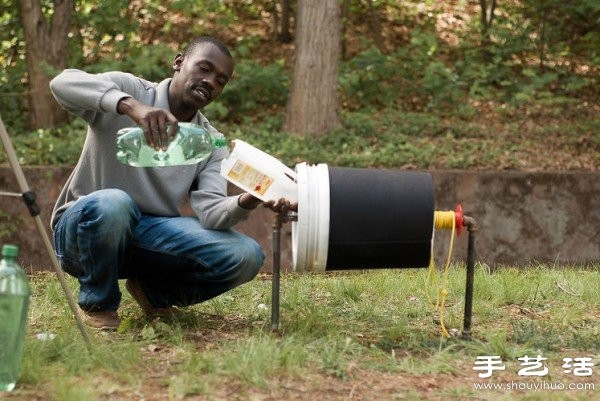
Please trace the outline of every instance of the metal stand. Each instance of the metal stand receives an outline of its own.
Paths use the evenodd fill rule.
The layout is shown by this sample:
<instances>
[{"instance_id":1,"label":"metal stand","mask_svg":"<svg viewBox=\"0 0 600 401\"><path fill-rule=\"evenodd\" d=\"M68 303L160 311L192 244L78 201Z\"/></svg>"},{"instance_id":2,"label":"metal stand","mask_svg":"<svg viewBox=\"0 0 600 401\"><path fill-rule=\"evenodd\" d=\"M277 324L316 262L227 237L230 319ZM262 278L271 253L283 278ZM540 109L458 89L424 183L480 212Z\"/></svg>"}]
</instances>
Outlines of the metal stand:
<instances>
[{"instance_id":1,"label":"metal stand","mask_svg":"<svg viewBox=\"0 0 600 401\"><path fill-rule=\"evenodd\" d=\"M273 222L273 261L272 284L272 301L271 314L272 330L277 331L279 327L280 294L280 280L281 240L281 228L284 223L290 221L296 221L298 215L294 212L289 212L284 210L276 215Z\"/></svg>"},{"instance_id":2,"label":"metal stand","mask_svg":"<svg viewBox=\"0 0 600 401\"><path fill-rule=\"evenodd\" d=\"M19 186L22 192L21 194L0 192L0 195L17 196L21 196L35 221L45 246L49 254L53 266L66 297L87 348L91 352L91 345L85 328L77 310L77 306L69 290L62 270L57 259L48 235L40 216L40 209L36 202L35 193L29 189L28 185L7 132L0 117L0 136L9 162L16 177Z\"/></svg>"},{"instance_id":3,"label":"metal stand","mask_svg":"<svg viewBox=\"0 0 600 401\"><path fill-rule=\"evenodd\" d=\"M271 313L272 331L277 331L279 327L280 299L281 239L281 228L284 223L290 221L296 221L298 215L293 212L283 211L275 216L272 226L273 228L273 261L272 284L272 300ZM463 225L467 228L469 235L468 241L465 294L465 299L463 329L461 334L461 338L467 340L471 339L471 331L475 262L475 238L476 224L474 219L468 216L464 216L464 221Z\"/></svg>"},{"instance_id":4,"label":"metal stand","mask_svg":"<svg viewBox=\"0 0 600 401\"><path fill-rule=\"evenodd\" d=\"M464 226L466 226L469 234L468 240L466 273L465 296L464 316L463 325L463 330L460 337L466 340L471 340L472 307L473 301L473 291L475 267L475 231L477 230L475 220L468 216L464 216Z\"/></svg>"}]
</instances>

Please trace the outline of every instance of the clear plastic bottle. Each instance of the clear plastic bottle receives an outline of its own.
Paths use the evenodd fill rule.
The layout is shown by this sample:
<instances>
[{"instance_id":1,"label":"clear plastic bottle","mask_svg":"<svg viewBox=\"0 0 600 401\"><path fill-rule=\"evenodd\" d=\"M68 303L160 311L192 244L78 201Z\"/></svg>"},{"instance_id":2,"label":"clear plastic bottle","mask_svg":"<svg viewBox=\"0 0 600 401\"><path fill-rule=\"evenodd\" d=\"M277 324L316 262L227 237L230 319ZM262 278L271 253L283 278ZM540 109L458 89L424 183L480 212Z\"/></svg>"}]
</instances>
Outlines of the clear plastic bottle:
<instances>
[{"instance_id":1,"label":"clear plastic bottle","mask_svg":"<svg viewBox=\"0 0 600 401\"><path fill-rule=\"evenodd\" d=\"M124 164L136 167L156 167L195 164L207 158L215 148L223 147L227 145L225 138L215 138L202 127L192 123L180 122L178 131L175 137L169 144L167 150L156 150L147 145L143 131L140 127L130 127L119 130L117 134L117 159Z\"/></svg>"},{"instance_id":2,"label":"clear plastic bottle","mask_svg":"<svg viewBox=\"0 0 600 401\"><path fill-rule=\"evenodd\" d=\"M30 292L26 274L16 261L18 254L18 246L5 244L2 248L2 260L0 260L0 391L11 391L15 386L20 372L29 302Z\"/></svg>"}]
</instances>

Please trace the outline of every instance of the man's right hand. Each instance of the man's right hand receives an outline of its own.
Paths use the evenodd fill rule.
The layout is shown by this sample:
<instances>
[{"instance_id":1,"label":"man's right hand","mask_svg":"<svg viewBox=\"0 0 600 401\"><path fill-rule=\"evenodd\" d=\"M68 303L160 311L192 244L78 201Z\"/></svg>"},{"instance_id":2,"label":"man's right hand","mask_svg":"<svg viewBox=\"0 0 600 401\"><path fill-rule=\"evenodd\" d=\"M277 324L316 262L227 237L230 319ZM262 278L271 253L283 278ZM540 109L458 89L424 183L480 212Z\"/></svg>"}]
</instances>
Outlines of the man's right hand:
<instances>
[{"instance_id":1,"label":"man's right hand","mask_svg":"<svg viewBox=\"0 0 600 401\"><path fill-rule=\"evenodd\" d=\"M117 106L117 111L130 117L142 128L148 145L156 150L166 150L170 141L175 137L178 129L178 121L176 117L167 110L144 105L135 99L130 97L125 97L120 100Z\"/></svg>"}]
</instances>

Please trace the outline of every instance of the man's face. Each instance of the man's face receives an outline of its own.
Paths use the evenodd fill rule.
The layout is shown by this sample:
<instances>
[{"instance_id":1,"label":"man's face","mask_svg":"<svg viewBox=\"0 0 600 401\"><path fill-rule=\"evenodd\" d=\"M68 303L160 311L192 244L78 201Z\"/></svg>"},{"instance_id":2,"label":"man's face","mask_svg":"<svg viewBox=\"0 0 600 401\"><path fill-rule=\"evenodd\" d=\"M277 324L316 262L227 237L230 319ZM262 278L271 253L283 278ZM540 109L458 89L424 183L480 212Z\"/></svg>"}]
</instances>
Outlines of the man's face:
<instances>
[{"instance_id":1,"label":"man's face","mask_svg":"<svg viewBox=\"0 0 600 401\"><path fill-rule=\"evenodd\" d=\"M203 43L187 56L177 55L173 63L173 67L176 72L171 83L172 87L176 91L176 95L180 97L182 106L191 109L201 109L219 96L233 74L234 62L217 47L210 43Z\"/></svg>"}]
</instances>

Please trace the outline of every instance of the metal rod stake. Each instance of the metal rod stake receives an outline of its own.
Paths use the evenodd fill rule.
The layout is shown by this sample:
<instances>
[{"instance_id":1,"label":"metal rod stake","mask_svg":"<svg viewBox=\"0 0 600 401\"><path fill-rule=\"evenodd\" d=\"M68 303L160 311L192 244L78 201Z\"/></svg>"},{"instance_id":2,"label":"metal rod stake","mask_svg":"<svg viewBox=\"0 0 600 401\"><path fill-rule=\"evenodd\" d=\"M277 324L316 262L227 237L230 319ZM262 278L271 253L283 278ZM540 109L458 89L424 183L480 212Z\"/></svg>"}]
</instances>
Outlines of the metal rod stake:
<instances>
[{"instance_id":1,"label":"metal rod stake","mask_svg":"<svg viewBox=\"0 0 600 401\"><path fill-rule=\"evenodd\" d=\"M461 337L464 339L471 339L472 308L473 304L473 291L475 267L475 235L476 227L475 220L469 217L465 216L465 224L469 232L467 254L466 278L465 299L464 316L463 331Z\"/></svg>"},{"instance_id":2,"label":"metal rod stake","mask_svg":"<svg viewBox=\"0 0 600 401\"><path fill-rule=\"evenodd\" d=\"M278 331L279 327L280 290L280 272L281 250L280 243L281 229L283 218L282 214L286 213L284 210L275 217L273 224L273 261L272 284L272 295L271 318L272 331Z\"/></svg>"}]
</instances>

